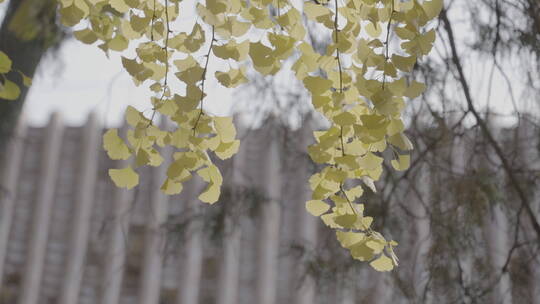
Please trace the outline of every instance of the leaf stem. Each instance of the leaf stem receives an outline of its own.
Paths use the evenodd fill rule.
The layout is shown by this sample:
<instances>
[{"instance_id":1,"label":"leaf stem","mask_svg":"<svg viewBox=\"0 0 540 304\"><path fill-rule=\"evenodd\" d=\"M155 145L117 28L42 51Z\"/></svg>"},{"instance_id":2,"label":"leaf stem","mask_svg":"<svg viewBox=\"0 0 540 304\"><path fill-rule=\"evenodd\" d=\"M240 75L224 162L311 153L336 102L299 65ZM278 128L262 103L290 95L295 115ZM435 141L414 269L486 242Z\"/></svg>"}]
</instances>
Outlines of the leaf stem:
<instances>
[{"instance_id":1,"label":"leaf stem","mask_svg":"<svg viewBox=\"0 0 540 304\"><path fill-rule=\"evenodd\" d=\"M154 26L156 14L155 15L156 9L156 0L153 0L153 11L151 21L151 31L150 35L151 37L151 41L154 41L154 34L153 36L154 30Z\"/></svg>"},{"instance_id":2,"label":"leaf stem","mask_svg":"<svg viewBox=\"0 0 540 304\"><path fill-rule=\"evenodd\" d=\"M335 8L334 29L335 34L336 52L336 59L338 64L339 74L339 83L340 87L339 88L340 94L343 93L342 67L340 57L339 43L338 32L339 32L338 27L338 2L339 1L335 0ZM343 133L343 126L341 126L340 133L340 137L342 152L342 156L345 156L344 140Z\"/></svg>"},{"instance_id":3,"label":"leaf stem","mask_svg":"<svg viewBox=\"0 0 540 304\"><path fill-rule=\"evenodd\" d=\"M339 43L338 32L339 32L338 25L338 2L339 1L335 0L335 11L334 26L336 49L336 59L338 63L339 75L340 93L344 92L343 91L342 71L342 67L340 57Z\"/></svg>"},{"instance_id":4,"label":"leaf stem","mask_svg":"<svg viewBox=\"0 0 540 304\"><path fill-rule=\"evenodd\" d=\"M389 46L390 34L391 24L393 20L393 16L395 12L394 1L395 0L391 0L391 12L387 26L387 30L385 44L385 61L383 67L383 80L382 87L383 91L385 89L386 77L386 66L389 59Z\"/></svg>"},{"instance_id":5,"label":"leaf stem","mask_svg":"<svg viewBox=\"0 0 540 304\"><path fill-rule=\"evenodd\" d=\"M163 49L165 52L165 57L166 61L165 66L165 73L163 86L162 93L158 102L157 103L158 105L162 103L166 93L168 89L168 85L169 63L169 52L168 48L170 29L170 22L168 10L168 1L170 0L165 0L165 5L166 27L166 33L164 45ZM155 105L151 116L150 121L147 128L152 125L157 111ZM155 13L155 0L154 2L154 15ZM152 29L152 41L153 39L153 27Z\"/></svg>"},{"instance_id":6,"label":"leaf stem","mask_svg":"<svg viewBox=\"0 0 540 304\"><path fill-rule=\"evenodd\" d=\"M215 39L215 28L216 27L212 26L212 33L211 42L208 51L206 55L206 60L202 76L201 92L200 101L201 106L200 107L200 111L198 116L192 129L194 134L195 134L195 132L201 117L203 115L204 99L205 94L204 91L206 77L210 55L212 50Z\"/></svg>"},{"instance_id":7,"label":"leaf stem","mask_svg":"<svg viewBox=\"0 0 540 304\"><path fill-rule=\"evenodd\" d=\"M346 156L344 144L343 127L344 126L341 126L340 131L341 146L342 150L342 156Z\"/></svg>"},{"instance_id":8,"label":"leaf stem","mask_svg":"<svg viewBox=\"0 0 540 304\"><path fill-rule=\"evenodd\" d=\"M351 201L348 197L343 187L345 185L342 183L340 183L340 190L347 201L350 207L354 214L358 216L358 214Z\"/></svg>"}]
</instances>

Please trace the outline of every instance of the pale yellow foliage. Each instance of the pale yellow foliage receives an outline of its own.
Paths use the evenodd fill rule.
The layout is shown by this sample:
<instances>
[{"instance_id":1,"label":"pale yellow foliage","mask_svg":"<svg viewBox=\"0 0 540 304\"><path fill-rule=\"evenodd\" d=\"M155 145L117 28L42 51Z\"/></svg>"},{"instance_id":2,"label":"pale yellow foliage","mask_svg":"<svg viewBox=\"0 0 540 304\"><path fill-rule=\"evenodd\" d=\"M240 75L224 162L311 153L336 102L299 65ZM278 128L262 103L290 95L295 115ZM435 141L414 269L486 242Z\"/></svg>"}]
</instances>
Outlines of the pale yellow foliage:
<instances>
[{"instance_id":1,"label":"pale yellow foliage","mask_svg":"<svg viewBox=\"0 0 540 304\"><path fill-rule=\"evenodd\" d=\"M198 1L194 9L199 17L188 31L173 31L170 26L185 13L179 10L179 0L60 0L62 21L67 27L83 23L87 26L75 32L75 37L84 43L95 44L107 53L111 51L123 52L135 43L136 57L122 57L122 65L132 77L136 85L147 84L156 95L150 102L154 110L175 122L175 130L162 130L154 124L153 119L132 107L126 109L126 120L131 128L127 133L127 142L119 137L115 129L104 134L104 148L112 159L129 159L132 155L136 166L161 166L165 161L157 148L168 146L177 150L170 162L161 190L168 195L182 192L182 184L196 173L208 185L198 198L203 202L212 204L218 200L223 180L218 168L211 161L210 152L222 159L230 158L238 151L240 143L231 117L212 117L205 112L205 82L215 80L225 87L233 88L247 82L246 71L247 62L262 75L274 75L282 69L286 60L293 60L291 70L311 95L314 108L326 117L332 125L326 130L314 132L316 143L308 148L309 156L323 167L309 179L313 198L306 203L306 209L336 231L340 244L349 250L353 258L370 263L378 271L390 271L398 264L393 248L397 243L389 241L370 227L374 219L363 214L364 206L361 201L365 186L375 192L375 182L382 175L384 159L379 155L390 147L396 157L390 162L395 169L401 171L409 168L412 144L405 134L401 114L407 102L421 95L426 87L408 76L418 59L430 53L436 38L435 29L429 29L429 21L435 18L442 9L443 1L354 0L324 1L322 5L312 1L305 1L302 9L285 0L214 0ZM306 34L305 19L320 25L333 37L324 54L315 52ZM118 187L133 188L138 182L138 174L130 167L122 169L111 169L109 173ZM211 75L207 73L210 56L229 62L229 69ZM7 80L0 89L0 94L12 98L17 94ZM0 52L0 74L10 71L11 62ZM173 74L185 90L177 92L170 82ZM399 41L399 50L389 50L390 38Z\"/></svg>"}]
</instances>

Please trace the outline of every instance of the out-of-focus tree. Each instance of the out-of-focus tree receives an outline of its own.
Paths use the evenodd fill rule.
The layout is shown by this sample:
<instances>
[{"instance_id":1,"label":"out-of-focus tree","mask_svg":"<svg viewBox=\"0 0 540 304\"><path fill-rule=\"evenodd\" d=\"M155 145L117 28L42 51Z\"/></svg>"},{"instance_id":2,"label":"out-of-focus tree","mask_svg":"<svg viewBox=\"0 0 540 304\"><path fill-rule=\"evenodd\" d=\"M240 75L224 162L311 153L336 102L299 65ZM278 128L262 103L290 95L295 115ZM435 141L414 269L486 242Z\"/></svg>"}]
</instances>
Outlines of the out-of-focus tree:
<instances>
[{"instance_id":1,"label":"out-of-focus tree","mask_svg":"<svg viewBox=\"0 0 540 304\"><path fill-rule=\"evenodd\" d=\"M39 65L48 49L58 45L65 35L57 20L57 0L11 0L6 4L5 14L0 29L0 50L8 56L12 66L11 71L7 74L7 78L19 87L20 92L15 100L7 100L0 98L0 155L4 155L3 150L15 127L29 89L23 82L25 81L21 73L27 77L26 81L34 76Z\"/></svg>"}]
</instances>

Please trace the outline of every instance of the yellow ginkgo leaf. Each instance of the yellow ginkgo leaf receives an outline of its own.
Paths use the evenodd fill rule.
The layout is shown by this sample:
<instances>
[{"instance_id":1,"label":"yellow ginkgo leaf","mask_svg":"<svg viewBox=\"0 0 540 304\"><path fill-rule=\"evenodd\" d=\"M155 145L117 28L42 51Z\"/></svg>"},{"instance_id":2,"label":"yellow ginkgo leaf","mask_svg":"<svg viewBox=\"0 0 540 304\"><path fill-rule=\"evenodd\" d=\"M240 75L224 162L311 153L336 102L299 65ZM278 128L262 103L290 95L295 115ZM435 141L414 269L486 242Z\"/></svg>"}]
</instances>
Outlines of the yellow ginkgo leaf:
<instances>
[{"instance_id":1,"label":"yellow ginkgo leaf","mask_svg":"<svg viewBox=\"0 0 540 304\"><path fill-rule=\"evenodd\" d=\"M326 203L321 200L311 200L306 202L306 208L308 212L314 216L319 216L327 212L330 208L330 206Z\"/></svg>"},{"instance_id":2,"label":"yellow ginkgo leaf","mask_svg":"<svg viewBox=\"0 0 540 304\"><path fill-rule=\"evenodd\" d=\"M219 199L220 193L220 186L210 183L207 187L204 192L200 194L198 198L203 202L211 204L215 203Z\"/></svg>"},{"instance_id":3,"label":"yellow ginkgo leaf","mask_svg":"<svg viewBox=\"0 0 540 304\"><path fill-rule=\"evenodd\" d=\"M223 0L207 0L206 2L208 10L212 13L216 15L223 13L225 13L228 7L227 6L227 2Z\"/></svg>"},{"instance_id":4,"label":"yellow ginkgo leaf","mask_svg":"<svg viewBox=\"0 0 540 304\"><path fill-rule=\"evenodd\" d=\"M1 99L12 100L16 100L20 95L20 88L15 83L11 81L6 79L2 85L0 82L0 97Z\"/></svg>"},{"instance_id":5,"label":"yellow ginkgo leaf","mask_svg":"<svg viewBox=\"0 0 540 304\"><path fill-rule=\"evenodd\" d=\"M12 66L12 62L8 55L1 51L0 52L0 74L4 74L9 72L10 71Z\"/></svg>"},{"instance_id":6,"label":"yellow ginkgo leaf","mask_svg":"<svg viewBox=\"0 0 540 304\"><path fill-rule=\"evenodd\" d=\"M404 96L413 99L419 96L424 92L426 88L425 84L415 81L412 82L412 83L407 89L404 93Z\"/></svg>"},{"instance_id":7,"label":"yellow ginkgo leaf","mask_svg":"<svg viewBox=\"0 0 540 304\"><path fill-rule=\"evenodd\" d=\"M410 165L410 155L399 155L398 159L396 160L392 160L391 163L394 169L398 171L404 171L408 169Z\"/></svg>"},{"instance_id":8,"label":"yellow ginkgo leaf","mask_svg":"<svg viewBox=\"0 0 540 304\"><path fill-rule=\"evenodd\" d=\"M368 34L369 35L374 38L376 38L380 36L382 32L382 28L379 23L374 24L371 22L369 22L365 27L365 29Z\"/></svg>"},{"instance_id":9,"label":"yellow ginkgo leaf","mask_svg":"<svg viewBox=\"0 0 540 304\"><path fill-rule=\"evenodd\" d=\"M359 163L360 167L366 170L373 170L381 166L383 160L384 159L372 153L368 152L365 156L359 159Z\"/></svg>"},{"instance_id":10,"label":"yellow ginkgo leaf","mask_svg":"<svg viewBox=\"0 0 540 304\"><path fill-rule=\"evenodd\" d=\"M80 41L86 44L91 44L95 42L98 38L94 31L93 31L89 29L82 29L84 30L74 31L74 36Z\"/></svg>"},{"instance_id":11,"label":"yellow ginkgo leaf","mask_svg":"<svg viewBox=\"0 0 540 304\"><path fill-rule=\"evenodd\" d=\"M414 56L403 56L395 55L396 54L392 55L392 63L393 61L395 67L400 70L404 72L411 72L416 62L416 57Z\"/></svg>"},{"instance_id":12,"label":"yellow ginkgo leaf","mask_svg":"<svg viewBox=\"0 0 540 304\"><path fill-rule=\"evenodd\" d=\"M173 180L169 178L167 178L163 184L160 189L166 194L169 195L179 194L183 190L183 186L181 182L178 182Z\"/></svg>"},{"instance_id":13,"label":"yellow ginkgo leaf","mask_svg":"<svg viewBox=\"0 0 540 304\"><path fill-rule=\"evenodd\" d=\"M30 87L32 84L32 78L31 78L27 76L21 72L19 72L23 80L23 85L27 87Z\"/></svg>"},{"instance_id":14,"label":"yellow ginkgo leaf","mask_svg":"<svg viewBox=\"0 0 540 304\"><path fill-rule=\"evenodd\" d=\"M376 270L382 272L391 271L394 267L393 261L384 254L381 254L381 256L370 263L370 267L371 266Z\"/></svg>"},{"instance_id":15,"label":"yellow ginkgo leaf","mask_svg":"<svg viewBox=\"0 0 540 304\"><path fill-rule=\"evenodd\" d=\"M340 230L336 231L337 238L341 245L345 248L349 248L349 247L362 241L365 239L365 233L362 233L350 231L338 231Z\"/></svg>"},{"instance_id":16,"label":"yellow ginkgo leaf","mask_svg":"<svg viewBox=\"0 0 540 304\"><path fill-rule=\"evenodd\" d=\"M138 185L139 181L139 176L131 167L127 167L122 169L109 169L109 175L117 187L122 188L130 189Z\"/></svg>"},{"instance_id":17,"label":"yellow ginkgo leaf","mask_svg":"<svg viewBox=\"0 0 540 304\"><path fill-rule=\"evenodd\" d=\"M233 118L231 117L215 117L213 118L216 131L216 132L223 142L231 142L235 139L236 135L236 130L233 123Z\"/></svg>"},{"instance_id":18,"label":"yellow ginkgo leaf","mask_svg":"<svg viewBox=\"0 0 540 304\"><path fill-rule=\"evenodd\" d=\"M413 150L413 146L410 140L403 133L399 133L394 135L387 138L388 142L389 143L398 148L405 151Z\"/></svg>"},{"instance_id":19,"label":"yellow ginkgo leaf","mask_svg":"<svg viewBox=\"0 0 540 304\"><path fill-rule=\"evenodd\" d=\"M235 140L231 142L220 143L219 145L214 151L219 158L223 160L230 158L235 154L238 152L240 145L240 140Z\"/></svg>"},{"instance_id":20,"label":"yellow ginkgo leaf","mask_svg":"<svg viewBox=\"0 0 540 304\"><path fill-rule=\"evenodd\" d=\"M122 139L118 135L118 129L109 129L103 136L103 147L111 159L118 160L123 160L127 159L132 155L128 147Z\"/></svg>"},{"instance_id":21,"label":"yellow ginkgo leaf","mask_svg":"<svg viewBox=\"0 0 540 304\"><path fill-rule=\"evenodd\" d=\"M366 241L366 246L367 246L373 250L374 254L378 254L382 252L385 247L386 242L384 240L374 239L370 239Z\"/></svg>"},{"instance_id":22,"label":"yellow ginkgo leaf","mask_svg":"<svg viewBox=\"0 0 540 304\"><path fill-rule=\"evenodd\" d=\"M433 0L429 1L426 1L421 5L424 10L428 19L432 19L438 16L442 10L443 8L444 1L442 0Z\"/></svg>"},{"instance_id":23,"label":"yellow ginkgo leaf","mask_svg":"<svg viewBox=\"0 0 540 304\"><path fill-rule=\"evenodd\" d=\"M311 2L305 2L304 5L304 12L307 17L312 20L316 20L319 17L327 15L331 15L333 14L331 10L324 6Z\"/></svg>"},{"instance_id":24,"label":"yellow ginkgo leaf","mask_svg":"<svg viewBox=\"0 0 540 304\"><path fill-rule=\"evenodd\" d=\"M427 55L431 51L434 42L436 38L436 34L434 29L433 29L423 34L418 34L415 38L410 41L402 42L401 47L410 54L416 56Z\"/></svg>"},{"instance_id":25,"label":"yellow ginkgo leaf","mask_svg":"<svg viewBox=\"0 0 540 304\"><path fill-rule=\"evenodd\" d=\"M351 254L353 258L362 261L367 261L373 258L373 249L367 246L365 242L360 242L353 245L350 248Z\"/></svg>"},{"instance_id":26,"label":"yellow ginkgo leaf","mask_svg":"<svg viewBox=\"0 0 540 304\"><path fill-rule=\"evenodd\" d=\"M316 76L309 76L305 78L304 78L303 82L306 88L310 91L312 95L320 95L325 92L329 91L332 86L332 81Z\"/></svg>"},{"instance_id":27,"label":"yellow ginkgo leaf","mask_svg":"<svg viewBox=\"0 0 540 304\"><path fill-rule=\"evenodd\" d=\"M216 71L215 75L217 80L224 86L228 88L234 88L244 83L248 82L248 80L245 76L244 71L244 69L231 69L227 72Z\"/></svg>"},{"instance_id":28,"label":"yellow ginkgo leaf","mask_svg":"<svg viewBox=\"0 0 540 304\"><path fill-rule=\"evenodd\" d=\"M125 114L125 119L128 124L133 127L136 127L144 118L140 112L133 107L132 106L128 106L126 109Z\"/></svg>"},{"instance_id":29,"label":"yellow ginkgo leaf","mask_svg":"<svg viewBox=\"0 0 540 304\"><path fill-rule=\"evenodd\" d=\"M210 165L205 168L198 170L197 173L203 180L209 183L218 185L219 186L221 185L223 180L221 174L219 170L214 164Z\"/></svg>"},{"instance_id":30,"label":"yellow ginkgo leaf","mask_svg":"<svg viewBox=\"0 0 540 304\"><path fill-rule=\"evenodd\" d=\"M342 215L336 216L334 220L336 224L337 224L343 228L349 229L350 228L353 226L358 218L359 217L355 214L346 214Z\"/></svg>"},{"instance_id":31,"label":"yellow ginkgo leaf","mask_svg":"<svg viewBox=\"0 0 540 304\"><path fill-rule=\"evenodd\" d=\"M348 112L344 112L334 116L333 120L337 125L344 126L355 124L357 119L356 116Z\"/></svg>"},{"instance_id":32,"label":"yellow ginkgo leaf","mask_svg":"<svg viewBox=\"0 0 540 304\"><path fill-rule=\"evenodd\" d=\"M124 0L110 0L109 2L110 6L120 13L124 13L128 11L130 8L126 3Z\"/></svg>"}]
</instances>

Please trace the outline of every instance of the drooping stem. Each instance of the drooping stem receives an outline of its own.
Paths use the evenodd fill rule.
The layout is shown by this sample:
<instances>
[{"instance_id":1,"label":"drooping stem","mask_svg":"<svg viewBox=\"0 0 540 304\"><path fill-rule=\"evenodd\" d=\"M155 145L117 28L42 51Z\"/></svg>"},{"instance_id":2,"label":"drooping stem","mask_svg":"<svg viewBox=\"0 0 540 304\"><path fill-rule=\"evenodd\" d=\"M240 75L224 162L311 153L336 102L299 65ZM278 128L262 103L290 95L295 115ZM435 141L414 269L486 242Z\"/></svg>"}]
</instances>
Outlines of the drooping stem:
<instances>
[{"instance_id":1,"label":"drooping stem","mask_svg":"<svg viewBox=\"0 0 540 304\"><path fill-rule=\"evenodd\" d=\"M153 11L151 19L151 30L150 34L151 38L150 37L151 41L154 41L154 26L156 14L156 0L153 0Z\"/></svg>"},{"instance_id":2,"label":"drooping stem","mask_svg":"<svg viewBox=\"0 0 540 304\"><path fill-rule=\"evenodd\" d=\"M386 32L385 49L385 61L383 67L383 78L382 87L383 91L385 89L386 79L386 66L388 62L389 58L389 45L391 29L391 25L395 11L394 5L394 1L392 0L391 5L391 12L387 26Z\"/></svg>"},{"instance_id":3,"label":"drooping stem","mask_svg":"<svg viewBox=\"0 0 540 304\"><path fill-rule=\"evenodd\" d=\"M339 82L340 86L339 88L341 94L343 91L342 70L340 55L338 32L339 32L338 25L338 4L337 0L335 0L335 8L334 29L335 36L336 50L336 59L338 64L339 74Z\"/></svg>"},{"instance_id":4,"label":"drooping stem","mask_svg":"<svg viewBox=\"0 0 540 304\"><path fill-rule=\"evenodd\" d=\"M338 64L339 76L339 90L340 94L343 93L342 67L340 56L339 44L338 31L339 33L338 26L338 4L337 0L335 0L335 9L334 26L335 40L334 38L336 45L336 59ZM344 140L343 131L343 126L341 126L340 133L342 156L345 156Z\"/></svg>"},{"instance_id":5,"label":"drooping stem","mask_svg":"<svg viewBox=\"0 0 540 304\"><path fill-rule=\"evenodd\" d=\"M194 125L192 129L194 134L195 134L196 129L201 117L203 114L204 100L205 94L204 90L205 86L206 75L207 73L210 56L213 46L215 39L215 29L213 25L212 28L212 35L210 45L208 51L206 55L206 60L201 79L202 79L201 87L200 106L200 110Z\"/></svg>"},{"instance_id":6,"label":"drooping stem","mask_svg":"<svg viewBox=\"0 0 540 304\"><path fill-rule=\"evenodd\" d=\"M336 48L336 59L338 64L339 76L339 91L341 95L343 93L343 89L342 66L340 56L338 28L338 2L339 1L335 0L335 7L334 28ZM344 189L344 183L340 183L340 190L355 215L359 215L358 214L351 201L348 197ZM345 156L344 136L343 131L343 126L341 126L340 131L340 140L341 144L342 156Z\"/></svg>"},{"instance_id":7,"label":"drooping stem","mask_svg":"<svg viewBox=\"0 0 540 304\"><path fill-rule=\"evenodd\" d=\"M170 0L165 0L165 6L166 28L166 33L164 45L163 49L165 53L165 60L166 58L165 67L165 72L164 81L162 89L162 93L158 102L158 105L162 103L168 88L169 60L168 62L169 55L169 51L168 47L170 30L170 22L168 10L168 1ZM155 105L150 120L148 127L153 124L154 119L157 111ZM153 27L152 29L152 41L153 39ZM155 12L155 1L154 3L154 14Z\"/></svg>"}]
</instances>

